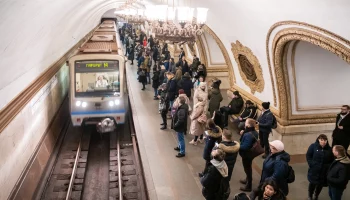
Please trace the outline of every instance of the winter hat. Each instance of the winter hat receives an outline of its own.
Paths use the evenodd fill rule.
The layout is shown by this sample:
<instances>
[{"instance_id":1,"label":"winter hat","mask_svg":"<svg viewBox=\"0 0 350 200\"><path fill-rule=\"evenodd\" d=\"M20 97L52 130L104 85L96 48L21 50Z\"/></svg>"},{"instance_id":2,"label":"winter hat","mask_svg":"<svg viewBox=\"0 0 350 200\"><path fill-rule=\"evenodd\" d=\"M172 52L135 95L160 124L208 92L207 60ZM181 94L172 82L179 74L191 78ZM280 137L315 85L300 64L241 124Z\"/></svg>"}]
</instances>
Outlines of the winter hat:
<instances>
[{"instance_id":1,"label":"winter hat","mask_svg":"<svg viewBox=\"0 0 350 200\"><path fill-rule=\"evenodd\" d=\"M238 91L234 91L233 94L237 96L239 96L240 95Z\"/></svg>"},{"instance_id":2,"label":"winter hat","mask_svg":"<svg viewBox=\"0 0 350 200\"><path fill-rule=\"evenodd\" d=\"M284 149L284 144L279 140L275 140L269 143L269 144L277 149L278 152L282 152Z\"/></svg>"},{"instance_id":3,"label":"winter hat","mask_svg":"<svg viewBox=\"0 0 350 200\"><path fill-rule=\"evenodd\" d=\"M269 109L270 103L271 102L264 102L263 101L262 106L264 109Z\"/></svg>"},{"instance_id":4,"label":"winter hat","mask_svg":"<svg viewBox=\"0 0 350 200\"><path fill-rule=\"evenodd\" d=\"M178 92L180 93L178 94L184 94L184 90L182 89L181 88Z\"/></svg>"}]
</instances>

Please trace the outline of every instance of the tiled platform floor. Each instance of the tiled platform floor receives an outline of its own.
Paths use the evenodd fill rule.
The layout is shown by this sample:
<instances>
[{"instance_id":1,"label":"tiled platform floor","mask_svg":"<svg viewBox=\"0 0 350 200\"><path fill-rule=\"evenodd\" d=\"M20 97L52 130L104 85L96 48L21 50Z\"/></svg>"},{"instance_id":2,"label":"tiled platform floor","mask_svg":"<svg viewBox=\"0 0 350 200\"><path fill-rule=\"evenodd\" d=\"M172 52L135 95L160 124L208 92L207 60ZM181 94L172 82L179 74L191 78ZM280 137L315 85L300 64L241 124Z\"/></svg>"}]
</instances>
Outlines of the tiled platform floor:
<instances>
[{"instance_id":1,"label":"tiled platform floor","mask_svg":"<svg viewBox=\"0 0 350 200\"><path fill-rule=\"evenodd\" d=\"M201 186L197 174L204 168L204 161L202 158L204 144L200 144L196 146L187 143L194 137L187 134L185 138L186 142L186 157L182 158L175 158L176 153L173 149L177 144L176 136L173 130L169 129L163 131L158 128L160 128L161 118L158 112L158 101L153 101L153 88L148 84L145 91L141 90L142 86L137 80L136 70L137 66L132 66L127 63L127 73L129 93L133 111L133 116L139 144L141 157L146 177L147 186L151 199L166 200L174 199L185 200L195 200L204 199L201 193ZM296 174L296 181L290 185L290 193L287 199L298 200L307 199L307 189L308 185L307 176L307 163L303 164L296 164L292 165ZM244 178L244 172L240 156L239 155L235 166L231 182L231 193L232 199L234 194L238 193L241 185L238 181L240 178ZM257 186L260 176L260 170L253 170L253 186ZM254 169L261 169L263 160L257 157L254 162ZM329 199L328 194L328 188L324 188L319 199L324 200ZM350 199L350 192L348 188L344 194L343 199ZM239 134L234 134L235 140L239 140ZM228 104L226 98L222 105ZM226 96L226 91L221 92Z\"/></svg>"}]
</instances>

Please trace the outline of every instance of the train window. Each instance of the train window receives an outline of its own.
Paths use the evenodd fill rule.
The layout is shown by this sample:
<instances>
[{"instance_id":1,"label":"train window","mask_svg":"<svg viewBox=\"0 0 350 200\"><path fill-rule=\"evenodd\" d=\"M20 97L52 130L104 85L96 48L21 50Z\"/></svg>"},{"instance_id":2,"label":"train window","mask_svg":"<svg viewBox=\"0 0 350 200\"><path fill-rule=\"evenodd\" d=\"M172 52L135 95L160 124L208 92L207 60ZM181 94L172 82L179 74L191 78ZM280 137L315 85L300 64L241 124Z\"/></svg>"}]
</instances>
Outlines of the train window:
<instances>
[{"instance_id":1,"label":"train window","mask_svg":"<svg viewBox=\"0 0 350 200\"><path fill-rule=\"evenodd\" d=\"M120 83L119 66L119 62L114 60L115 61L76 61L75 66L75 93L77 97L96 97L111 96L120 93Z\"/></svg>"}]
</instances>

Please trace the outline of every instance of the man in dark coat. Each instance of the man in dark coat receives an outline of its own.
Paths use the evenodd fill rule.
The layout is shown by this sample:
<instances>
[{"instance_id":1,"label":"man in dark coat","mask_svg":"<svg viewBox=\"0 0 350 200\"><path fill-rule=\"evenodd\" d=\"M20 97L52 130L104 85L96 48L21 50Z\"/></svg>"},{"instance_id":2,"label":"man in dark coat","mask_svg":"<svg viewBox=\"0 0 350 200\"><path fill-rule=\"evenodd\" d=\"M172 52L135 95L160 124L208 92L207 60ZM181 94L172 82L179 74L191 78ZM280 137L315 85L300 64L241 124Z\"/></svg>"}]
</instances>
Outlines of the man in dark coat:
<instances>
[{"instance_id":1,"label":"man in dark coat","mask_svg":"<svg viewBox=\"0 0 350 200\"><path fill-rule=\"evenodd\" d=\"M344 190L345 190L347 185L350 178L350 159L347 157L346 152L343 146L339 145L335 145L332 150L334 155L336 158L332 163L329 169L327 176L327 180L329 188L329 195L331 199L332 200L341 200L342 195Z\"/></svg>"},{"instance_id":2,"label":"man in dark coat","mask_svg":"<svg viewBox=\"0 0 350 200\"><path fill-rule=\"evenodd\" d=\"M174 123L173 127L177 134L178 138L178 147L175 147L174 149L180 152L175 156L179 158L185 156L185 147L184 132L185 132L187 128L188 112L189 108L184 97L179 97L180 99L180 105L177 109L175 115L174 113L174 118L173 123Z\"/></svg>"},{"instance_id":3,"label":"man in dark coat","mask_svg":"<svg viewBox=\"0 0 350 200\"><path fill-rule=\"evenodd\" d=\"M178 89L183 89L187 97L190 98L191 96L191 89L193 88L193 84L192 83L191 78L188 72L186 72L182 77L182 79L178 82L177 87L178 85Z\"/></svg>"},{"instance_id":4,"label":"man in dark coat","mask_svg":"<svg viewBox=\"0 0 350 200\"><path fill-rule=\"evenodd\" d=\"M220 89L218 84L213 83L211 91L210 91L208 96L209 100L209 107L210 117L212 117L214 111L219 109L220 108L220 104L223 99Z\"/></svg>"},{"instance_id":5,"label":"man in dark coat","mask_svg":"<svg viewBox=\"0 0 350 200\"><path fill-rule=\"evenodd\" d=\"M189 72L189 66L186 60L185 61L185 57L182 57L181 61L180 59L176 66L179 67L181 67L182 71L182 75L183 75L187 72Z\"/></svg>"},{"instance_id":6,"label":"man in dark coat","mask_svg":"<svg viewBox=\"0 0 350 200\"><path fill-rule=\"evenodd\" d=\"M131 65L133 65L134 57L134 46L132 45L131 44L130 48L127 49L129 55L128 56L128 60L132 61L131 62Z\"/></svg>"},{"instance_id":7,"label":"man in dark coat","mask_svg":"<svg viewBox=\"0 0 350 200\"><path fill-rule=\"evenodd\" d=\"M180 48L181 51L179 55L179 60L182 60L183 57L185 57L185 53L183 49L184 48Z\"/></svg>"},{"instance_id":8,"label":"man in dark coat","mask_svg":"<svg viewBox=\"0 0 350 200\"><path fill-rule=\"evenodd\" d=\"M155 45L153 48L153 57L154 63L156 63L158 59L158 56L159 52L157 47Z\"/></svg>"},{"instance_id":9,"label":"man in dark coat","mask_svg":"<svg viewBox=\"0 0 350 200\"><path fill-rule=\"evenodd\" d=\"M156 69L158 68L153 68L152 86L153 89L154 87L154 100L158 100L158 99L157 95L158 97L157 91L160 84L159 79L160 73L161 72Z\"/></svg>"},{"instance_id":10,"label":"man in dark coat","mask_svg":"<svg viewBox=\"0 0 350 200\"><path fill-rule=\"evenodd\" d=\"M259 130L259 134L260 142L261 146L265 148L265 154L261 157L265 159L269 154L270 150L268 138L269 138L269 135L272 131L273 118L273 114L270 110L269 108L270 104L269 102L263 102L262 104L263 110L262 108L262 113L258 120Z\"/></svg>"},{"instance_id":11,"label":"man in dark coat","mask_svg":"<svg viewBox=\"0 0 350 200\"><path fill-rule=\"evenodd\" d=\"M245 186L240 188L240 190L250 192L252 189L252 162L254 158L251 154L251 151L250 151L254 144L257 140L258 136L258 134L255 129L255 120L251 119L247 119L245 123L245 129L240 132L241 136L240 141L240 146L239 153L242 158L242 162L246 175L246 179L240 180L241 183L245 185Z\"/></svg>"},{"instance_id":12,"label":"man in dark coat","mask_svg":"<svg viewBox=\"0 0 350 200\"><path fill-rule=\"evenodd\" d=\"M341 112L337 115L336 122L336 126L333 132L332 138L333 136L333 141L332 146L337 145L342 145L347 152L347 148L348 149L350 141L350 108L348 105L344 105L343 107L342 105Z\"/></svg>"},{"instance_id":13,"label":"man in dark coat","mask_svg":"<svg viewBox=\"0 0 350 200\"><path fill-rule=\"evenodd\" d=\"M170 72L168 72L167 75L168 82L167 85L168 95L167 93L170 103L170 108L172 108L172 106L176 97L176 95L178 90L177 89L177 84L173 74Z\"/></svg>"},{"instance_id":14,"label":"man in dark coat","mask_svg":"<svg viewBox=\"0 0 350 200\"><path fill-rule=\"evenodd\" d=\"M234 141L232 141L232 132L230 131L226 128L224 128L222 136L222 141L217 145L213 148L213 150L220 149L224 151L225 153L225 159L224 159L228 167L228 181L232 180L231 179L232 174L236 161L238 152L240 148L240 144L238 142Z\"/></svg>"},{"instance_id":15,"label":"man in dark coat","mask_svg":"<svg viewBox=\"0 0 350 200\"><path fill-rule=\"evenodd\" d=\"M244 104L243 98L241 96L238 91L234 91L233 94L233 98L229 104L228 106L221 107L220 110L224 115L224 126L227 126L228 122L228 115L237 114L241 111Z\"/></svg>"},{"instance_id":16,"label":"man in dark coat","mask_svg":"<svg viewBox=\"0 0 350 200\"><path fill-rule=\"evenodd\" d=\"M248 101L247 99L245 108L238 118L233 120L234 123L238 124L239 131L240 130L244 130L245 123L246 119L251 118L253 118L254 119L256 115L256 109L257 109L254 105L249 99Z\"/></svg>"},{"instance_id":17,"label":"man in dark coat","mask_svg":"<svg viewBox=\"0 0 350 200\"><path fill-rule=\"evenodd\" d=\"M328 169L330 165L334 160L332 150L328 143L328 139L326 135L322 134L317 137L316 142L310 145L306 154L306 158L309 166L308 175L309 186L308 189L308 196L309 200L317 199L323 187L327 185L326 177ZM314 197L313 199L313 195L315 195Z\"/></svg>"},{"instance_id":18,"label":"man in dark coat","mask_svg":"<svg viewBox=\"0 0 350 200\"><path fill-rule=\"evenodd\" d=\"M190 72L191 70L192 74L193 77L197 75L197 73L198 67L201 63L197 57L196 56L195 54L193 57L193 61L190 67Z\"/></svg>"},{"instance_id":19,"label":"man in dark coat","mask_svg":"<svg viewBox=\"0 0 350 200\"><path fill-rule=\"evenodd\" d=\"M200 181L203 187L202 192L202 193L206 200L210 200L223 199L223 198L218 197L221 183L222 179L227 177L228 175L227 173L228 169L227 165L224 160L225 156L225 153L220 149L216 149L218 150L213 150L211 153L211 157L213 158L210 162L208 167L201 178Z\"/></svg>"},{"instance_id":20,"label":"man in dark coat","mask_svg":"<svg viewBox=\"0 0 350 200\"><path fill-rule=\"evenodd\" d=\"M271 179L275 181L280 188L284 195L287 196L289 192L287 178L288 178L289 170L288 164L290 160L290 155L286 152L284 150L284 144L279 140L275 140L271 142L270 143L271 153L265 160L263 164L263 167L261 177L260 184L263 184L266 180L270 180Z\"/></svg>"}]
</instances>

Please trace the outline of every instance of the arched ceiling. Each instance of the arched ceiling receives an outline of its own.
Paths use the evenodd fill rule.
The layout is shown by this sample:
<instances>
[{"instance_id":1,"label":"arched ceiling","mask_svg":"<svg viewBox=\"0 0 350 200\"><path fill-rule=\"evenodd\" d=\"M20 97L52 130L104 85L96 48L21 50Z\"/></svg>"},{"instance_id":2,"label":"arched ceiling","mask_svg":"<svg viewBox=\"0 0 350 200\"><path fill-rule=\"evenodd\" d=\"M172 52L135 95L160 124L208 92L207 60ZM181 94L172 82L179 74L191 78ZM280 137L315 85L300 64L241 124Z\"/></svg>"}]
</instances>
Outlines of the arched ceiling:
<instances>
[{"instance_id":1,"label":"arched ceiling","mask_svg":"<svg viewBox=\"0 0 350 200\"><path fill-rule=\"evenodd\" d=\"M0 0L0 68L1 72L0 77L0 109L2 108L41 74L46 69L63 55L86 34L98 24L102 15L108 11L125 4L125 0L61 0L57 1L47 0ZM254 94L261 100L273 100L271 81L266 57L266 35L271 26L279 21L292 20L308 23L331 31L349 40L350 36L350 27L345 25L350 15L348 11L350 0L339 0L335 3L330 0L326 0L321 3L317 0L306 1L302 0L286 1L282 3L278 0L249 0L245 1L233 0L212 1L208 0L182 0L174 2L176 6L209 7L207 24L221 40L229 55L234 71L239 72L231 51L231 43L237 40L252 50L259 60L262 67L266 86L263 92ZM234 79L243 90L250 91L237 72ZM142 4L167 2L172 3L172 1L158 0L141 0ZM327 18L324 17L327 12Z\"/></svg>"}]
</instances>

